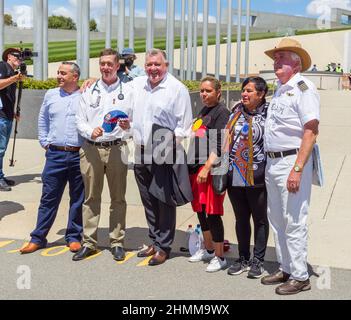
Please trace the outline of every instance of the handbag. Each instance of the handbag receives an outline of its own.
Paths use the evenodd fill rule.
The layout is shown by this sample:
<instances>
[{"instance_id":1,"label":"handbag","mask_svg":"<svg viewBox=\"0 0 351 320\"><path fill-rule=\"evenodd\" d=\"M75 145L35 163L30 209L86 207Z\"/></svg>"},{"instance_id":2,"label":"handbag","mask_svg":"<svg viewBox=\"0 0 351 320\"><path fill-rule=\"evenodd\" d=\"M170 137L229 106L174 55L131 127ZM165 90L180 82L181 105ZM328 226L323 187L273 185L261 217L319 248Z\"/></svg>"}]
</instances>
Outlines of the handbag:
<instances>
[{"instance_id":1,"label":"handbag","mask_svg":"<svg viewBox=\"0 0 351 320\"><path fill-rule=\"evenodd\" d=\"M229 153L224 153L218 160L216 165L213 166L211 170L212 181L212 185L214 192L218 195L219 195L223 194L226 190L228 186L228 180L229 158Z\"/></svg>"}]
</instances>

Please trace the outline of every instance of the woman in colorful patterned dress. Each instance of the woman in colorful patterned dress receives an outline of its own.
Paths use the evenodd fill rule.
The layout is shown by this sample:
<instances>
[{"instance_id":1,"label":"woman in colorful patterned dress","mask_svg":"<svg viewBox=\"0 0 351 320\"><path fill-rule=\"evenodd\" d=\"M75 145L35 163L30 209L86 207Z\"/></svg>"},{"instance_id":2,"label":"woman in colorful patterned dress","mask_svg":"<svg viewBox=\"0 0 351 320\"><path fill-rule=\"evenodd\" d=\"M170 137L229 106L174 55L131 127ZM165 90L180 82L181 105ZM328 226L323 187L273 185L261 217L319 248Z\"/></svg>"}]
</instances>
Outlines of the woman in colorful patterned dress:
<instances>
[{"instance_id":1,"label":"woman in colorful patterned dress","mask_svg":"<svg viewBox=\"0 0 351 320\"><path fill-rule=\"evenodd\" d=\"M227 125L229 140L228 139L229 151L228 194L235 214L236 222L236 233L238 242L239 258L228 270L228 275L237 275L249 270L248 278L260 278L263 272L263 264L267 243L269 231L269 226L267 216L267 194L265 184L265 168L266 160L263 143L264 127L267 114L268 104L265 99L268 88L265 80L259 77L246 78L242 85L242 97L241 102L234 106ZM253 257L251 260L250 249L251 228L250 221L251 215L254 223L254 242Z\"/></svg>"}]
</instances>

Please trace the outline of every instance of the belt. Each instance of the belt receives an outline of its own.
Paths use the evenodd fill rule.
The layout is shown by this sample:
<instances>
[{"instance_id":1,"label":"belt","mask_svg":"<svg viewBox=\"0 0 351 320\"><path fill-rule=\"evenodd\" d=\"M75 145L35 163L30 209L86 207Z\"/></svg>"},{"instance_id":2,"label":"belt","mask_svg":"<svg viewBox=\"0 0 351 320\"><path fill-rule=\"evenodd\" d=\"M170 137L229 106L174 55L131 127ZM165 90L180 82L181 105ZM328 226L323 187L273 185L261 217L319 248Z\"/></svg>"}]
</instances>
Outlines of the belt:
<instances>
[{"instance_id":1,"label":"belt","mask_svg":"<svg viewBox=\"0 0 351 320\"><path fill-rule=\"evenodd\" d=\"M96 142L89 140L87 140L88 143L95 146L102 147L110 147L114 145L118 145L121 144L122 140L122 139L118 138L120 139L117 139L112 141L100 142Z\"/></svg>"},{"instance_id":2,"label":"belt","mask_svg":"<svg viewBox=\"0 0 351 320\"><path fill-rule=\"evenodd\" d=\"M280 152L266 152L266 153L270 159L271 157L272 159L285 157L291 155L297 154L299 151L299 149L293 149L289 150Z\"/></svg>"},{"instance_id":3,"label":"belt","mask_svg":"<svg viewBox=\"0 0 351 320\"><path fill-rule=\"evenodd\" d=\"M78 152L80 149L80 147L70 146L61 146L51 145L48 147L52 150L59 151L74 152Z\"/></svg>"}]
</instances>

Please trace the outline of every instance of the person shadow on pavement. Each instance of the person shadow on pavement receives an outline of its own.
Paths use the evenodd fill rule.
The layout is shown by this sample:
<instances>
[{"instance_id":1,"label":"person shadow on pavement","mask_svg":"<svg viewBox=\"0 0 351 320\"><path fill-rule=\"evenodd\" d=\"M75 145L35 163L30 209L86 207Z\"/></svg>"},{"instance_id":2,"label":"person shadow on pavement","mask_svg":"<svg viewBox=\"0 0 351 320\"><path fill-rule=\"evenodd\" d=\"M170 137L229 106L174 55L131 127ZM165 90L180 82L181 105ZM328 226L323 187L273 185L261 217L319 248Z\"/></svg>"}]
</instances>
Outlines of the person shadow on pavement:
<instances>
[{"instance_id":1,"label":"person shadow on pavement","mask_svg":"<svg viewBox=\"0 0 351 320\"><path fill-rule=\"evenodd\" d=\"M0 221L6 216L22 211L25 209L23 205L19 203L11 201L0 201Z\"/></svg>"},{"instance_id":2,"label":"person shadow on pavement","mask_svg":"<svg viewBox=\"0 0 351 320\"><path fill-rule=\"evenodd\" d=\"M10 176L5 177L7 178L14 181L15 182L15 186L26 183L32 182L37 183L41 183L41 174L24 174L26 175Z\"/></svg>"}]
</instances>

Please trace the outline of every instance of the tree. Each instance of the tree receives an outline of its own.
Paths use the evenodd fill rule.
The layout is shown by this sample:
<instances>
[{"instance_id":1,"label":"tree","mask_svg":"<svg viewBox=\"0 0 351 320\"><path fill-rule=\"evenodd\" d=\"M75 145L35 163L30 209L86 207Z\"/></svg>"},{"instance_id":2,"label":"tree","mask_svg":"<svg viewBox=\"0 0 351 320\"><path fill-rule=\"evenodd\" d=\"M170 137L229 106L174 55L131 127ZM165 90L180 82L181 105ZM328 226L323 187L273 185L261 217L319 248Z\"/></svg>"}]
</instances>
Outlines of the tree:
<instances>
[{"instance_id":1,"label":"tree","mask_svg":"<svg viewBox=\"0 0 351 320\"><path fill-rule=\"evenodd\" d=\"M96 23L95 19L91 19L89 23L90 29L90 31L98 31L97 27L97 23Z\"/></svg>"},{"instance_id":2,"label":"tree","mask_svg":"<svg viewBox=\"0 0 351 320\"><path fill-rule=\"evenodd\" d=\"M4 24L8 26L13 26L14 24L12 18L13 17L9 14L4 14Z\"/></svg>"},{"instance_id":3,"label":"tree","mask_svg":"<svg viewBox=\"0 0 351 320\"><path fill-rule=\"evenodd\" d=\"M55 29L76 30L76 26L74 22L71 18L62 16L57 16L53 15L48 18L48 27L54 29Z\"/></svg>"}]
</instances>

